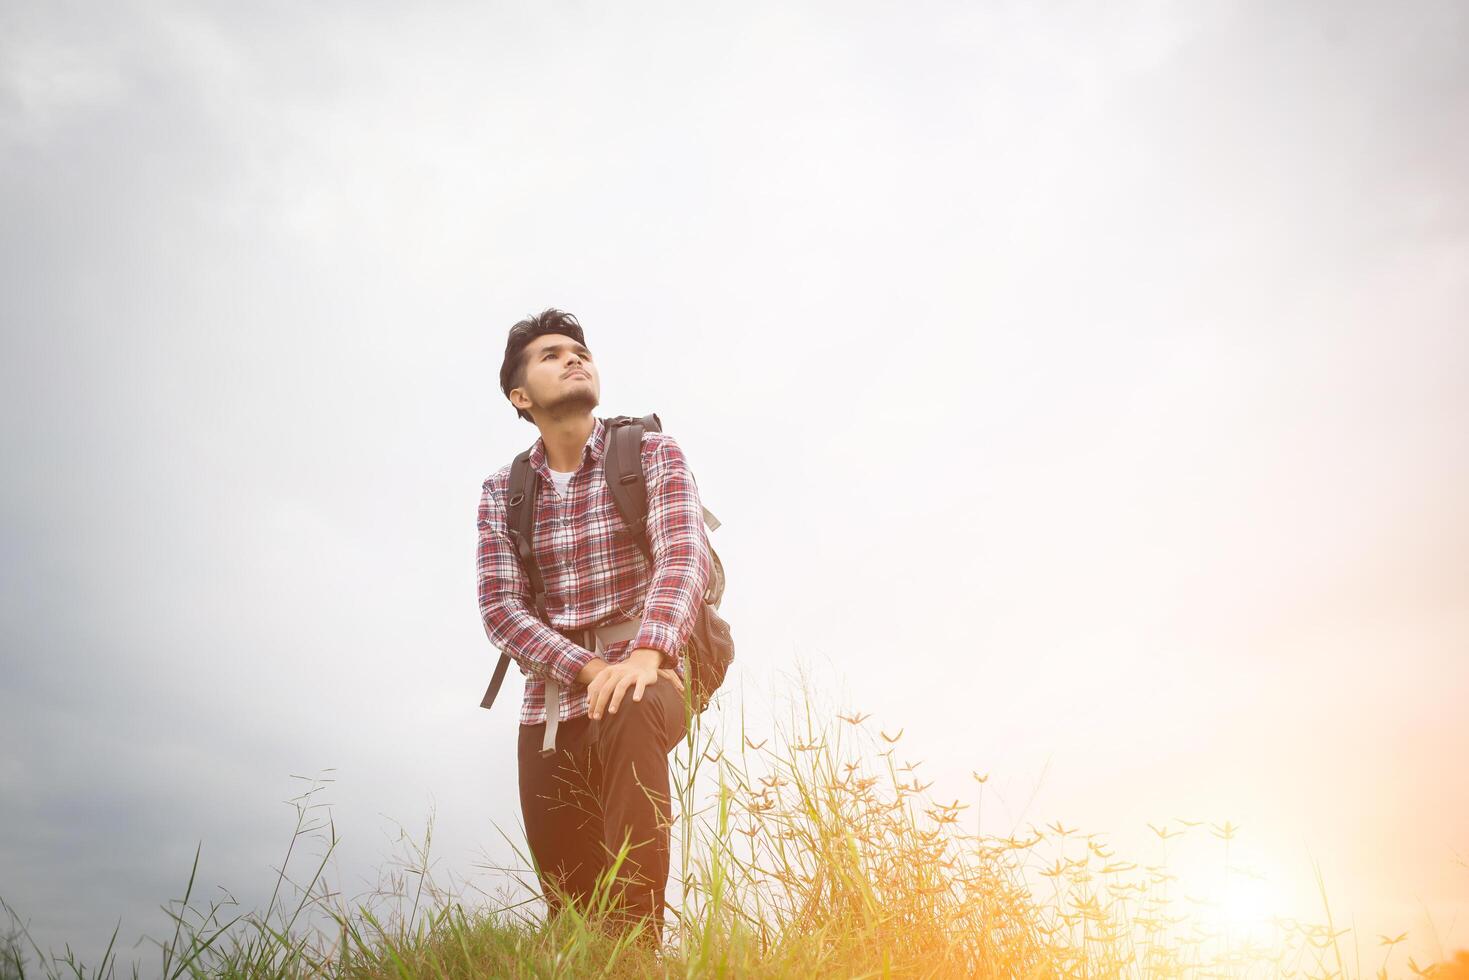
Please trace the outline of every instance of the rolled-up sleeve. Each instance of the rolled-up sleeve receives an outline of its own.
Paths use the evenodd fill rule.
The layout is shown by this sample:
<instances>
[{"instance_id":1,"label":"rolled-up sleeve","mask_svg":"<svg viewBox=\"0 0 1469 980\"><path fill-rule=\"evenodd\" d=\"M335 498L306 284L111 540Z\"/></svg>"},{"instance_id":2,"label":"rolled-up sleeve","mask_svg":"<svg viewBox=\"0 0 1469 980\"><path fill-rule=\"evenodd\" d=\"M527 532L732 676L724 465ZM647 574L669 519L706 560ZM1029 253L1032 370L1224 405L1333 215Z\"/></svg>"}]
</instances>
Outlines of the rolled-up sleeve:
<instances>
[{"instance_id":1,"label":"rolled-up sleeve","mask_svg":"<svg viewBox=\"0 0 1469 980\"><path fill-rule=\"evenodd\" d=\"M681 651L692 633L712 572L712 561L697 487L680 447L670 435L648 433L642 449L648 492L647 536L652 557L651 581L644 605L642 626L630 649L645 648L657 649L665 655L664 666L678 667Z\"/></svg>"},{"instance_id":2,"label":"rolled-up sleeve","mask_svg":"<svg viewBox=\"0 0 1469 980\"><path fill-rule=\"evenodd\" d=\"M572 685L582 668L595 657L593 653L575 644L538 618L532 607L533 599L528 578L521 565L508 530L507 515L501 494L488 479L484 484L478 515L478 538L477 563L479 608L486 632L492 644L516 660L525 672L540 677L553 679L566 686Z\"/></svg>"}]
</instances>

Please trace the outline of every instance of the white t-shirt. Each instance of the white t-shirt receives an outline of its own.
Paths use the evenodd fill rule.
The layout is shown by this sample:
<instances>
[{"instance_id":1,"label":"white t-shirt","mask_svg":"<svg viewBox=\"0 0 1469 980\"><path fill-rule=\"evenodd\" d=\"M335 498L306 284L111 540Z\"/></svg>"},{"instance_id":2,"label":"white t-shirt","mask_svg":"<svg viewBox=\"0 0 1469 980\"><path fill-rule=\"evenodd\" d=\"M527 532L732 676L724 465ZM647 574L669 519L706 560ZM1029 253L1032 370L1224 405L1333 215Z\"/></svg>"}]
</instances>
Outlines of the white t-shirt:
<instances>
[{"instance_id":1,"label":"white t-shirt","mask_svg":"<svg viewBox=\"0 0 1469 980\"><path fill-rule=\"evenodd\" d=\"M569 472L563 472L552 469L548 467L558 494L563 497L566 496L570 480L574 475L575 471Z\"/></svg>"}]
</instances>

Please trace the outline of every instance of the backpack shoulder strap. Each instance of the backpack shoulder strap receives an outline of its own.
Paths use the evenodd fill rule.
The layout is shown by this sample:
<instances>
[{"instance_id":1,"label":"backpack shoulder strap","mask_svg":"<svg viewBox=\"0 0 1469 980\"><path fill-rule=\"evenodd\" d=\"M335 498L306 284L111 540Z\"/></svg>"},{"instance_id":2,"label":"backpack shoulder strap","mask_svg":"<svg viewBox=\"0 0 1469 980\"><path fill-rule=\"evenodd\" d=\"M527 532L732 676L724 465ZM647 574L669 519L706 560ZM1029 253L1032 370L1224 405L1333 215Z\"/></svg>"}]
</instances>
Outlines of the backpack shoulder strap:
<instances>
[{"instance_id":1,"label":"backpack shoulder strap","mask_svg":"<svg viewBox=\"0 0 1469 980\"><path fill-rule=\"evenodd\" d=\"M516 456L512 462L507 488L507 530L530 584L536 613L542 621L546 620L544 583L532 549L537 492L540 480L529 464L529 449ZM511 658L502 651L487 690L481 702L483 708L492 708L506 675Z\"/></svg>"},{"instance_id":2,"label":"backpack shoulder strap","mask_svg":"<svg viewBox=\"0 0 1469 980\"><path fill-rule=\"evenodd\" d=\"M620 516L636 543L651 563L653 559L646 531L648 509L646 480L641 463L641 444L643 431L661 432L661 422L655 413L639 418L621 416L604 420L609 429L607 450L604 456L604 473ZM713 568L713 577L704 599L717 608L722 598L725 577L721 561L711 545L710 552ZM708 530L718 529L720 522L705 506L701 512Z\"/></svg>"},{"instance_id":3,"label":"backpack shoulder strap","mask_svg":"<svg viewBox=\"0 0 1469 980\"><path fill-rule=\"evenodd\" d=\"M539 477L529 464L529 449L516 456L512 464L507 488L509 495L507 502L507 528L531 587L533 602L538 617L545 621L545 585L534 556L533 548L535 515L539 484Z\"/></svg>"},{"instance_id":4,"label":"backpack shoulder strap","mask_svg":"<svg viewBox=\"0 0 1469 980\"><path fill-rule=\"evenodd\" d=\"M604 474L618 511L626 528L642 552L652 561L652 556L646 533L647 508L647 491L641 456L642 435L646 431L661 431L661 423L655 413L641 418L622 416L607 420L608 442L604 456Z\"/></svg>"}]
</instances>

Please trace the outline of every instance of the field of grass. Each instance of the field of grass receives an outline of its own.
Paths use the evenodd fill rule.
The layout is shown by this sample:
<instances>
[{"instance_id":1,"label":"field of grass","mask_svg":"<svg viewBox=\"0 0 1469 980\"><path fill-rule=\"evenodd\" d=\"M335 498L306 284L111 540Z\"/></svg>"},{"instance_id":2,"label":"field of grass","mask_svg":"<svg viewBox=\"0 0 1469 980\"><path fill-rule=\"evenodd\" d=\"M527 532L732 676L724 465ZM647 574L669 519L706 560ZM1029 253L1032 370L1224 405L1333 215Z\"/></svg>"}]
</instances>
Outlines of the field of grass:
<instances>
[{"instance_id":1,"label":"field of grass","mask_svg":"<svg viewBox=\"0 0 1469 980\"><path fill-rule=\"evenodd\" d=\"M385 894L344 899L325 874L336 837L317 782L295 800L297 822L265 910L199 903L193 873L183 898L169 905L174 934L159 938L151 961L123 963L113 947L93 965L36 946L9 905L10 933L0 936L0 978L213 977L467 978L474 977L822 977L1353 978L1415 976L1469 980L1469 953L1433 966L1397 953L1404 936L1357 934L1335 921L1323 886L1318 921L1280 920L1238 930L1183 901L1169 855L1184 845L1216 849L1227 875L1233 824L1158 825L1156 861L1115 854L1102 837L1056 824L1001 837L976 833L985 777L975 773L972 802L939 800L893 749L900 735L872 730L861 715L819 716L807 702L770 735L696 730L675 753L677 811L669 926L657 953L603 926L603 915L567 913L542 922L536 902L469 902L431 880L428 832Z\"/></svg>"}]
</instances>

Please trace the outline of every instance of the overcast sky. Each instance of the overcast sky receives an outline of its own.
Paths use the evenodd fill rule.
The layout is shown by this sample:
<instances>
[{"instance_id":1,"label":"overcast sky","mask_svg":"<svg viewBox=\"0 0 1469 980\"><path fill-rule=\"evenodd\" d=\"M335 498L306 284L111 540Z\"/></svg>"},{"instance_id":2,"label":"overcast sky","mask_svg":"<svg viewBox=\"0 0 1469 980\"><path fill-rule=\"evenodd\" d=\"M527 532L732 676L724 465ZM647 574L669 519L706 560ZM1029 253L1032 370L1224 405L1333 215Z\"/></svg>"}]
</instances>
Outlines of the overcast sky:
<instances>
[{"instance_id":1,"label":"overcast sky","mask_svg":"<svg viewBox=\"0 0 1469 980\"><path fill-rule=\"evenodd\" d=\"M1469 559L1469 10L1461 2L640 4L74 3L9 0L0 7L0 495L0 895L27 915L42 941L98 950L120 916L123 941L159 931L202 840L201 882L257 897L290 836L292 775L330 768L345 891L374 878L396 831L435 812L442 867L468 874L517 822L513 710L476 707L495 657L475 613L474 520L482 480L536 437L497 390L508 325L551 304L578 314L601 366L606 414L658 412L691 459L730 578L726 603L753 725L789 696L799 660L834 705L873 712L949 799L990 771L998 821L1058 818L1126 840L1149 819L1235 819L1282 900L1309 890L1311 857L1365 932L1469 925L1469 836Z\"/></svg>"}]
</instances>

